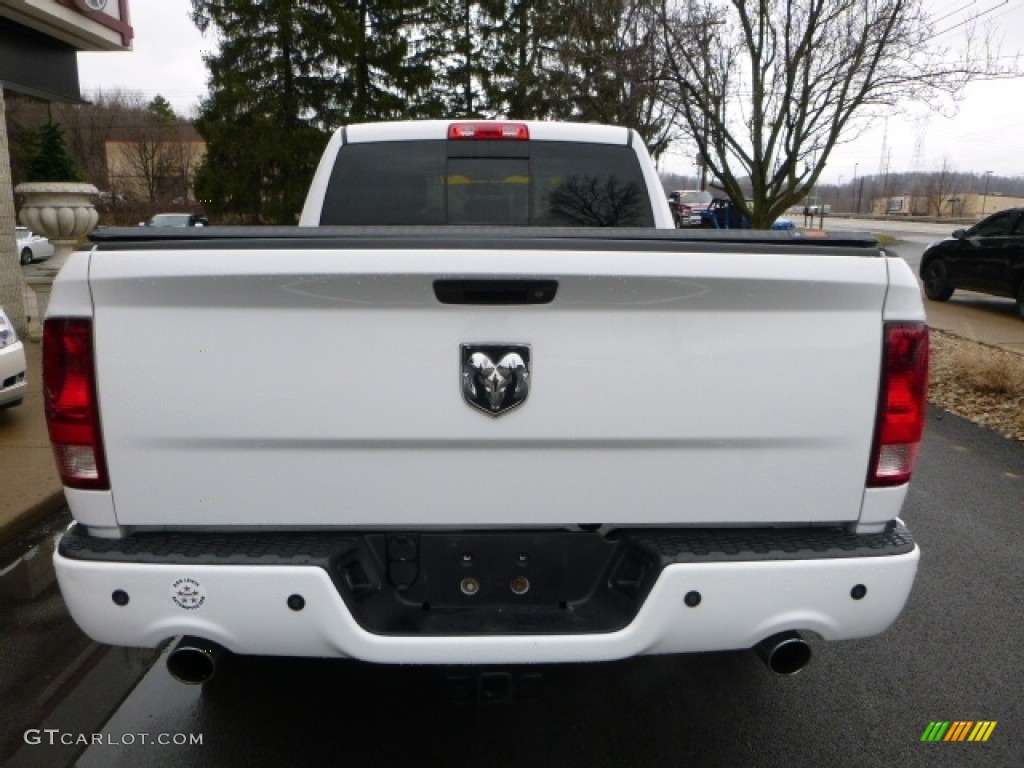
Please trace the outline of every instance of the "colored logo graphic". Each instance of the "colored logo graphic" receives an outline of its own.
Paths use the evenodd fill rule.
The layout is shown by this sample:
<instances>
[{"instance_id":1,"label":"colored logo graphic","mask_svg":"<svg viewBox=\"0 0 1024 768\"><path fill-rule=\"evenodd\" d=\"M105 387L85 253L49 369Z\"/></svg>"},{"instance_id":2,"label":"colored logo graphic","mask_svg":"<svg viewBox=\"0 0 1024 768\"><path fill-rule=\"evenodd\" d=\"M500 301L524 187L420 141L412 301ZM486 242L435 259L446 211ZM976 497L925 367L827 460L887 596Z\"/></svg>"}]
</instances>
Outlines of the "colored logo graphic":
<instances>
[{"instance_id":1,"label":"colored logo graphic","mask_svg":"<svg viewBox=\"0 0 1024 768\"><path fill-rule=\"evenodd\" d=\"M920 738L921 742L936 742L940 741L955 742L982 742L988 740L997 724L997 721L931 721Z\"/></svg>"}]
</instances>

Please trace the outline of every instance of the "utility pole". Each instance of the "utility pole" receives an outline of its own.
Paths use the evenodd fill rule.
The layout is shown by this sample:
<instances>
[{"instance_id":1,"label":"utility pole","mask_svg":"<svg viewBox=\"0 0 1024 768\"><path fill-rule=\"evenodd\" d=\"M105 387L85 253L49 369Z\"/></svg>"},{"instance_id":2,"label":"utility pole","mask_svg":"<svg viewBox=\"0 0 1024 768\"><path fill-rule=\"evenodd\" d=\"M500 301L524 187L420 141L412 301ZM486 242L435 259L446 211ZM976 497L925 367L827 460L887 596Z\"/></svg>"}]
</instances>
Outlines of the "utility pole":
<instances>
[{"instance_id":1,"label":"utility pole","mask_svg":"<svg viewBox=\"0 0 1024 768\"><path fill-rule=\"evenodd\" d=\"M987 197L989 186L990 179L993 172L989 170L984 172L985 174L985 186L983 196L983 201L981 214L983 218L986 214Z\"/></svg>"},{"instance_id":2,"label":"utility pole","mask_svg":"<svg viewBox=\"0 0 1024 768\"><path fill-rule=\"evenodd\" d=\"M707 158L698 146L698 161L700 178L699 179L699 187L700 191L706 191L707 187L707 183L708 167ZM703 117L703 140L706 147L708 144L708 118L706 112Z\"/></svg>"},{"instance_id":3,"label":"utility pole","mask_svg":"<svg viewBox=\"0 0 1024 768\"><path fill-rule=\"evenodd\" d=\"M856 194L857 182L857 175L859 163L855 163L852 186L851 187L851 208L854 208L854 202ZM854 214L859 214L859 200L858 198L856 207L854 210Z\"/></svg>"},{"instance_id":4,"label":"utility pole","mask_svg":"<svg viewBox=\"0 0 1024 768\"><path fill-rule=\"evenodd\" d=\"M889 185L889 163L891 159L891 154L886 154L883 184L883 195L886 199L886 213L888 216L889 210L888 199L890 194Z\"/></svg>"}]
</instances>

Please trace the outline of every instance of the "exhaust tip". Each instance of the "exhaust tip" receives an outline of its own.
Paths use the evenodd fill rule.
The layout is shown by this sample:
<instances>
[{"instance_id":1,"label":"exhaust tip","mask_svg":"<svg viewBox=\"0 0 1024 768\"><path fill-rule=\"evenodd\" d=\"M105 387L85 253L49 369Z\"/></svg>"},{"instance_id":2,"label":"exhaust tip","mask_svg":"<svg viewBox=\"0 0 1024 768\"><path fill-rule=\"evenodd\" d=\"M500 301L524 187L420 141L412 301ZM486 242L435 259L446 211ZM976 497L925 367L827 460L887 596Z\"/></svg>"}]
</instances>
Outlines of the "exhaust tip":
<instances>
[{"instance_id":1,"label":"exhaust tip","mask_svg":"<svg viewBox=\"0 0 1024 768\"><path fill-rule=\"evenodd\" d=\"M166 666L172 677L182 683L190 685L200 685L211 679L216 671L219 659L224 652L223 648L215 643L198 637L182 637L167 657Z\"/></svg>"},{"instance_id":2,"label":"exhaust tip","mask_svg":"<svg viewBox=\"0 0 1024 768\"><path fill-rule=\"evenodd\" d=\"M774 672L781 675L794 675L803 669L810 660L812 654L810 646L797 631L788 631L770 637L760 642L755 648L758 654L769 668Z\"/></svg>"}]
</instances>

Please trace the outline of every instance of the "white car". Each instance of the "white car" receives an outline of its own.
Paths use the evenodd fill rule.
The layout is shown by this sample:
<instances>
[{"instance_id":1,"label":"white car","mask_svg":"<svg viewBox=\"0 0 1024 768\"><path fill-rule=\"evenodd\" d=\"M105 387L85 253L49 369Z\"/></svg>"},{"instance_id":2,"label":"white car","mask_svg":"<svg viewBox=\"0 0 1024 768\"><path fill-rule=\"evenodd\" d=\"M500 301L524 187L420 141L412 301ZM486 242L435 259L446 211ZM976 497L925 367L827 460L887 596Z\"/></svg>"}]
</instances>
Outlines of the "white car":
<instances>
[{"instance_id":1,"label":"white car","mask_svg":"<svg viewBox=\"0 0 1024 768\"><path fill-rule=\"evenodd\" d=\"M12 407L22 403L26 386L26 360L23 345L19 340L12 324L7 317L2 308L0 308L0 408Z\"/></svg>"},{"instance_id":2,"label":"white car","mask_svg":"<svg viewBox=\"0 0 1024 768\"><path fill-rule=\"evenodd\" d=\"M209 223L206 217L198 214L180 213L163 213L154 215L146 222L140 222L139 226L152 227L199 227L208 226Z\"/></svg>"},{"instance_id":3,"label":"white car","mask_svg":"<svg viewBox=\"0 0 1024 768\"><path fill-rule=\"evenodd\" d=\"M26 227L18 226L16 230L17 247L19 252L21 265L27 265L36 261L40 261L50 258L54 253L54 248L48 239L34 233Z\"/></svg>"}]
</instances>

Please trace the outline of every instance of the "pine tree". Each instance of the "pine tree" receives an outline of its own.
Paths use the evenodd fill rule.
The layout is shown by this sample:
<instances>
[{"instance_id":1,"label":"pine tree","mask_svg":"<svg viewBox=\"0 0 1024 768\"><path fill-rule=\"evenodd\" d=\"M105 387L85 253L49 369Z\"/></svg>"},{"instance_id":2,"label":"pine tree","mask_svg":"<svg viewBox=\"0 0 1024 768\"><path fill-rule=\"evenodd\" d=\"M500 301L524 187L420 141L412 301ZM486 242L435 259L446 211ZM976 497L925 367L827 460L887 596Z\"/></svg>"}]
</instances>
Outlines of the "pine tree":
<instances>
[{"instance_id":1,"label":"pine tree","mask_svg":"<svg viewBox=\"0 0 1024 768\"><path fill-rule=\"evenodd\" d=\"M569 20L562 3L542 3L535 0L489 0L482 4L485 17L481 27L481 45L486 63L484 80L488 111L494 115L525 119L541 119L550 117L558 112L559 104L553 96L551 85L555 62L552 53Z\"/></svg>"},{"instance_id":2,"label":"pine tree","mask_svg":"<svg viewBox=\"0 0 1024 768\"><path fill-rule=\"evenodd\" d=\"M400 0L351 0L342 4L344 8L337 13L332 45L333 63L339 77L350 82L351 104L341 106L347 122L402 119L416 113L418 97L435 77L430 60L416 54L414 43L415 30L421 26L429 2L404 2Z\"/></svg>"},{"instance_id":3,"label":"pine tree","mask_svg":"<svg viewBox=\"0 0 1024 768\"><path fill-rule=\"evenodd\" d=\"M342 111L339 103L351 96L331 80L329 48L333 16L339 3L332 0L322 2L271 0L257 4L235 0L192 0L192 17L200 30L216 29L221 43L219 53L207 57L211 92L201 105L196 126L207 142L207 158L197 174L196 192L209 214L257 223L293 223L300 210L328 128Z\"/></svg>"},{"instance_id":4,"label":"pine tree","mask_svg":"<svg viewBox=\"0 0 1024 768\"><path fill-rule=\"evenodd\" d=\"M479 0L438 0L427 4L416 19L416 28L419 32L412 47L413 57L431 68L431 76L427 84L419 90L411 106L413 114L442 118L468 118L492 116L485 92L490 62L486 57L482 40L486 15Z\"/></svg>"},{"instance_id":5,"label":"pine tree","mask_svg":"<svg viewBox=\"0 0 1024 768\"><path fill-rule=\"evenodd\" d=\"M36 153L30 162L27 175L30 182L59 182L68 181L77 182L81 179L74 162L68 152L62 128L59 124L48 120L40 129Z\"/></svg>"},{"instance_id":6,"label":"pine tree","mask_svg":"<svg viewBox=\"0 0 1024 768\"><path fill-rule=\"evenodd\" d=\"M635 9L649 13L655 0L605 0L554 4L525 0L265 0L192 0L192 17L201 30L215 29L222 44L218 53L208 57L211 93L201 106L197 127L207 141L207 159L197 176L196 191L211 215L270 223L291 223L298 213L328 133L341 124L388 119L486 117L595 119L636 127L644 138L657 144L665 121L651 110L657 95L629 87L649 57L648 23ZM604 35L615 38L615 47L603 55ZM643 34L623 32L641 18Z\"/></svg>"},{"instance_id":7,"label":"pine tree","mask_svg":"<svg viewBox=\"0 0 1024 768\"><path fill-rule=\"evenodd\" d=\"M157 94L152 101L148 104L146 108L149 113L159 120L167 124L173 123L176 119L176 115L171 104L161 95Z\"/></svg>"},{"instance_id":8,"label":"pine tree","mask_svg":"<svg viewBox=\"0 0 1024 768\"><path fill-rule=\"evenodd\" d=\"M654 156L661 155L676 136L675 123L677 112L666 100L668 92L657 49L659 12L656 0L574 0L561 6L562 17L555 23L563 32L554 44L556 61L549 82L555 94L550 100L558 106L554 115L560 118L625 126L637 130Z\"/></svg>"},{"instance_id":9,"label":"pine tree","mask_svg":"<svg viewBox=\"0 0 1024 768\"><path fill-rule=\"evenodd\" d=\"M433 114L424 96L433 75L428 59L416 55L412 42L422 9L430 4L383 0L270 0L257 4L243 0L192 0L192 18L203 32L214 27L222 44L218 53L208 57L211 93L201 106L197 127L207 142L207 159L197 176L197 194L211 214L267 223L292 223L300 212L306 191L329 132L341 124Z\"/></svg>"}]
</instances>

